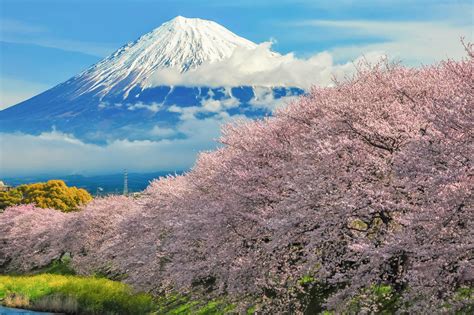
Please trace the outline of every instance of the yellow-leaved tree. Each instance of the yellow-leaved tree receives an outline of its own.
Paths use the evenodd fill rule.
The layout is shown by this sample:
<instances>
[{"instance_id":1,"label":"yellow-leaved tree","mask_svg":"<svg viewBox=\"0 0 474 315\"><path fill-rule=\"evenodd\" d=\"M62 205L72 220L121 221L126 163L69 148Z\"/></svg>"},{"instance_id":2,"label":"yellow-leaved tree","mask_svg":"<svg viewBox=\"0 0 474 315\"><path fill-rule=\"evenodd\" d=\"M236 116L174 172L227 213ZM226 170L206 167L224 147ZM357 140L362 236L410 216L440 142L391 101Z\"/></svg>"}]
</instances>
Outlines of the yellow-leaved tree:
<instances>
[{"instance_id":1,"label":"yellow-leaved tree","mask_svg":"<svg viewBox=\"0 0 474 315\"><path fill-rule=\"evenodd\" d=\"M0 209L4 209L12 205L25 204L34 204L39 207L44 208L53 208L65 212L76 211L80 206L85 204L92 200L92 196L85 190L77 187L68 187L63 180L51 180L44 183L37 183L18 186L10 191L0 192Z\"/></svg>"}]
</instances>

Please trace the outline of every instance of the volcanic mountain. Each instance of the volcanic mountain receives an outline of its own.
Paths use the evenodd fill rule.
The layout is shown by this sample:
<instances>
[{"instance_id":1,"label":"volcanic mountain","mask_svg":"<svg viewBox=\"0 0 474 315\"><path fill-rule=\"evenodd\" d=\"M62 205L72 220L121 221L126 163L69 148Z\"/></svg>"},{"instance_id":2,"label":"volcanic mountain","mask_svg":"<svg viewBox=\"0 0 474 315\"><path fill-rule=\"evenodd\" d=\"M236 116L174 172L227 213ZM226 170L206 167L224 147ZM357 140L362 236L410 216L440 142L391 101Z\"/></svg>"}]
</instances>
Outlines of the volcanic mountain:
<instances>
[{"instance_id":1,"label":"volcanic mountain","mask_svg":"<svg viewBox=\"0 0 474 315\"><path fill-rule=\"evenodd\" d=\"M55 129L70 134L83 141L99 143L117 139L144 139L169 137L167 133L149 133L152 129L168 130L180 122L181 116L186 110L202 118L209 117L216 114L215 107L222 108L229 115L244 115L250 117L256 117L268 114L268 109L251 105L259 102L259 98L279 99L283 97L302 94L303 90L292 87L262 87L254 86L212 87L196 82L184 85L157 85L153 83L160 71L172 70L178 73L185 73L196 69L203 65L222 61L232 56L236 49L256 50L257 44L238 36L215 22L194 18L190 19L178 16L136 40L122 47L108 57L76 76L34 97L0 112L0 132L20 132L30 134L37 134Z\"/></svg>"}]
</instances>

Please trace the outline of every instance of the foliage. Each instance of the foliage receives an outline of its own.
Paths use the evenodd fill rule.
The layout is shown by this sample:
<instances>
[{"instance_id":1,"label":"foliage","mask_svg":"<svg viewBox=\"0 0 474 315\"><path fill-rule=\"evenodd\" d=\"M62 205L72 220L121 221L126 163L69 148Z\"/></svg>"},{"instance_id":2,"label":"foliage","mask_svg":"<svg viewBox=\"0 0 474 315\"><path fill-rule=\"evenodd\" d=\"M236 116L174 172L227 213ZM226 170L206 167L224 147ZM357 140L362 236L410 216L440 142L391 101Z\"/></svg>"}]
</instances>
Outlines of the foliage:
<instances>
[{"instance_id":1,"label":"foliage","mask_svg":"<svg viewBox=\"0 0 474 315\"><path fill-rule=\"evenodd\" d=\"M4 192L0 192L0 209L4 209L10 206L22 204L34 204L38 207L43 208L51 208L67 212L78 210L79 207L91 201L92 197L86 190L75 187L68 187L63 180L51 180L45 183L37 183L25 185L21 185L9 191Z\"/></svg>"},{"instance_id":2,"label":"foliage","mask_svg":"<svg viewBox=\"0 0 474 315\"><path fill-rule=\"evenodd\" d=\"M47 266L38 270L34 270L35 275L36 274L43 273L51 274L64 275L76 275L76 271L71 267L71 259L70 255L67 253L58 259L53 261Z\"/></svg>"},{"instance_id":3,"label":"foliage","mask_svg":"<svg viewBox=\"0 0 474 315\"><path fill-rule=\"evenodd\" d=\"M337 287L331 285L323 281L319 281L312 276L308 275L304 275L301 279L299 279L295 287L297 294L291 294L292 297L295 296L299 303L298 303L296 308L293 312L300 310L305 314L319 314L324 312L325 310L324 304L329 296L336 292Z\"/></svg>"},{"instance_id":4,"label":"foliage","mask_svg":"<svg viewBox=\"0 0 474 315\"><path fill-rule=\"evenodd\" d=\"M19 270L10 270L3 275L17 276L24 275L47 274L68 275L76 275L77 273L71 265L72 260L69 253L65 253L61 257L50 262L48 265L41 267L30 269L27 272Z\"/></svg>"},{"instance_id":5,"label":"foliage","mask_svg":"<svg viewBox=\"0 0 474 315\"><path fill-rule=\"evenodd\" d=\"M455 313L459 315L466 314L474 314L474 287L463 286L458 289L450 300L445 306L448 309L457 309L459 310Z\"/></svg>"},{"instance_id":6,"label":"foliage","mask_svg":"<svg viewBox=\"0 0 474 315\"><path fill-rule=\"evenodd\" d=\"M31 276L0 276L0 300L4 299L5 306L20 306L35 310L61 312L87 314L146 314L152 311L155 306L150 295L133 293L128 285L104 279L44 274ZM22 305L13 302L21 298Z\"/></svg>"},{"instance_id":7,"label":"foliage","mask_svg":"<svg viewBox=\"0 0 474 315\"><path fill-rule=\"evenodd\" d=\"M216 151L201 154L194 168L187 174L155 180L139 199L111 197L92 202L81 212L65 216L55 215L46 210L41 219L21 207L10 207L0 218L0 266L6 269L27 268L43 265L67 252L71 252L73 266L79 273L93 274L99 271L113 278L118 276L138 288L159 294L171 290L183 293L198 292L210 299L229 296L240 302L250 295L260 302L258 311L265 313L303 312L312 300L301 296L312 294L301 281L306 274L319 280L315 295L322 300L314 304L334 313L343 313L362 295L373 296L376 302L388 287L392 296L397 296L397 312L418 313L456 312L465 309L470 302L466 299L456 299L459 288L471 288L474 280L474 239L472 162L474 121L473 112L473 46L467 46L469 57L460 61L448 61L414 70L390 63L360 68L357 76L330 88L313 88L311 93L264 120L230 125L223 130L222 147ZM246 306L239 302L238 311Z\"/></svg>"},{"instance_id":8,"label":"foliage","mask_svg":"<svg viewBox=\"0 0 474 315\"><path fill-rule=\"evenodd\" d=\"M206 315L220 315L232 313L235 308L234 304L226 302L224 299L216 299L207 301L205 300L193 299L189 297L178 294L169 294L158 298L157 303L158 307L155 314L170 315L183 315L187 314Z\"/></svg>"},{"instance_id":9,"label":"foliage","mask_svg":"<svg viewBox=\"0 0 474 315\"><path fill-rule=\"evenodd\" d=\"M21 192L17 189L13 189L9 191L0 191L0 213L5 209L8 207L21 204L22 198Z\"/></svg>"},{"instance_id":10,"label":"foliage","mask_svg":"<svg viewBox=\"0 0 474 315\"><path fill-rule=\"evenodd\" d=\"M315 282L315 278L309 275L305 275L300 279L298 280L298 284L304 286L312 283Z\"/></svg>"},{"instance_id":11,"label":"foliage","mask_svg":"<svg viewBox=\"0 0 474 315\"><path fill-rule=\"evenodd\" d=\"M399 305L397 305L398 299L398 295L394 291L392 287L387 285L373 285L368 288L363 289L359 294L352 299L348 306L348 312L355 314L367 313L374 314L384 314L388 315L396 313L397 309L399 309Z\"/></svg>"}]
</instances>

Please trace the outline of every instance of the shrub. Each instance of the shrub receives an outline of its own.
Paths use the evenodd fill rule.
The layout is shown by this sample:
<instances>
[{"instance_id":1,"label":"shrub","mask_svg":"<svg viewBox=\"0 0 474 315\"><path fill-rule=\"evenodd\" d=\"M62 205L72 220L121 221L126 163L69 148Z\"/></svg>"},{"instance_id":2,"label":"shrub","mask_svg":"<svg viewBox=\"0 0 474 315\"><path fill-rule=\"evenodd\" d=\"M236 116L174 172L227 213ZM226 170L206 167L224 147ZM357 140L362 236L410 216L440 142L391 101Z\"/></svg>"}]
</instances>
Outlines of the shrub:
<instances>
[{"instance_id":1,"label":"shrub","mask_svg":"<svg viewBox=\"0 0 474 315\"><path fill-rule=\"evenodd\" d=\"M19 186L9 191L4 192L0 192L0 210L5 209L10 206L22 204L34 204L38 207L43 208L51 208L66 212L78 210L79 207L91 201L92 197L86 190L75 187L68 187L63 180L51 180L45 183L38 183Z\"/></svg>"}]
</instances>

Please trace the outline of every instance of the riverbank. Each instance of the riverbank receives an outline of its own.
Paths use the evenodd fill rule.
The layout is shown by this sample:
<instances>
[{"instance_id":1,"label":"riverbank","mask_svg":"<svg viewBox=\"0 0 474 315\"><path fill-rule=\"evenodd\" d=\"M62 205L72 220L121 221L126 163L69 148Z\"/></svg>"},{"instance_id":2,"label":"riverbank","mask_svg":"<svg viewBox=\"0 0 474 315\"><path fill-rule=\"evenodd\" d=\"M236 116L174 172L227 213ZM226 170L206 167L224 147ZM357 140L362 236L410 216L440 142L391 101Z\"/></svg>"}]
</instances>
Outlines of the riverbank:
<instances>
[{"instance_id":1,"label":"riverbank","mask_svg":"<svg viewBox=\"0 0 474 315\"><path fill-rule=\"evenodd\" d=\"M205 300L196 300L184 295L175 294L159 297L154 297L149 294L134 292L127 284L102 278L68 275L38 274L36 275L12 276L0 276L0 305L4 305L4 310L9 310L15 313L0 312L0 315L14 315L19 314L24 315L76 314L122 314L139 315L146 314L175 315L179 314L218 315L229 314L236 306L223 299ZM247 310L249 314L254 312L252 307ZM53 313L37 313L42 311ZM33 311L25 311L21 309L27 309Z\"/></svg>"},{"instance_id":2,"label":"riverbank","mask_svg":"<svg viewBox=\"0 0 474 315\"><path fill-rule=\"evenodd\" d=\"M26 276L0 276L0 303L7 307L59 313L94 314L147 314L153 311L155 307L152 296L144 293L135 293L128 285L101 278L46 274Z\"/></svg>"}]
</instances>

